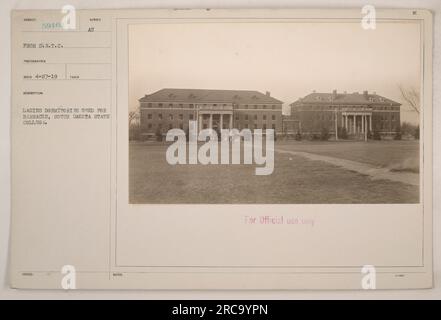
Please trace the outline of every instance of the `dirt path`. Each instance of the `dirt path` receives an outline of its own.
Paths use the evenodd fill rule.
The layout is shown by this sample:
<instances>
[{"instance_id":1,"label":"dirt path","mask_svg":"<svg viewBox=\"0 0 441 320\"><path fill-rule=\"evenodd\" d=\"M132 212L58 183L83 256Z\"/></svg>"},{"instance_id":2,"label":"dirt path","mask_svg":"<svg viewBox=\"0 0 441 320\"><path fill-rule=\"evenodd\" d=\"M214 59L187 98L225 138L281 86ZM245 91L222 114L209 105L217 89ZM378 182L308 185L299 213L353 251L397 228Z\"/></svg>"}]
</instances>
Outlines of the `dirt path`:
<instances>
[{"instance_id":1,"label":"dirt path","mask_svg":"<svg viewBox=\"0 0 441 320\"><path fill-rule=\"evenodd\" d=\"M419 186L419 174L404 172L393 172L386 168L378 167L368 164L349 160L305 152L296 151L292 151L276 147L275 151L280 153L303 157L312 160L325 162L352 171L367 175L373 180L387 180L399 182L415 186Z\"/></svg>"}]
</instances>

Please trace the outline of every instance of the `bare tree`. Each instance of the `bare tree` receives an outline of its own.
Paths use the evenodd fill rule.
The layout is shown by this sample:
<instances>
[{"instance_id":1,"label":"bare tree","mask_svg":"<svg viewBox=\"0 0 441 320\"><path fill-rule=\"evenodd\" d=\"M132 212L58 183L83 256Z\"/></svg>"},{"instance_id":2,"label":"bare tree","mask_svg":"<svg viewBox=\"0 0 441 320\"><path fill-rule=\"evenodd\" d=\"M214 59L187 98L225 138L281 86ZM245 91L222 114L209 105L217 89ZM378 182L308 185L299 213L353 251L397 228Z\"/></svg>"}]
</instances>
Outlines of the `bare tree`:
<instances>
[{"instance_id":1,"label":"bare tree","mask_svg":"<svg viewBox=\"0 0 441 320\"><path fill-rule=\"evenodd\" d=\"M139 121L140 116L138 111L130 111L129 114L129 119L128 117L129 123L129 127L134 121L135 123Z\"/></svg>"},{"instance_id":2,"label":"bare tree","mask_svg":"<svg viewBox=\"0 0 441 320\"><path fill-rule=\"evenodd\" d=\"M420 113L420 92L413 87L407 88L403 87L405 86L399 85L399 88L403 99L410 105L412 109L418 113L418 116Z\"/></svg>"},{"instance_id":3,"label":"bare tree","mask_svg":"<svg viewBox=\"0 0 441 320\"><path fill-rule=\"evenodd\" d=\"M139 108L138 110L129 112L128 122L129 128L129 139L132 140L139 140L140 138L140 117Z\"/></svg>"}]
</instances>

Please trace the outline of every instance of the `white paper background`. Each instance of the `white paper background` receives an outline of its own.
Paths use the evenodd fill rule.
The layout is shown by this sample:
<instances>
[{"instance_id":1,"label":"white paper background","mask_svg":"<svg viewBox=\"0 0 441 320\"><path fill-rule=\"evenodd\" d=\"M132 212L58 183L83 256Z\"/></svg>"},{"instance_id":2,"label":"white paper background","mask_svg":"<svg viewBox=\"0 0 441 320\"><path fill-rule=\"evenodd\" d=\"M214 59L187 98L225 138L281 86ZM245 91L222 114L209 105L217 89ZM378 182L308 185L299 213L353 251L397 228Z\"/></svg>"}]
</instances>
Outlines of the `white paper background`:
<instances>
[{"instance_id":1,"label":"white paper background","mask_svg":"<svg viewBox=\"0 0 441 320\"><path fill-rule=\"evenodd\" d=\"M434 195L440 194L440 131L441 123L439 106L441 93L440 80L440 53L439 46L441 39L440 21L441 5L440 0L373 0L369 1L351 0L328 1L324 0L274 0L250 1L240 0L208 1L174 0L151 1L145 0L115 1L60 1L56 0L36 1L23 1L3 0L0 5L0 30L2 42L2 51L0 55L0 63L2 72L0 80L0 99L1 103L0 114L0 184L0 279L1 283L0 292L0 299L27 298L103 298L164 299L182 298L189 299L207 298L214 299L254 299L261 298L276 299L363 298L369 299L374 298L436 298L441 299L441 286L438 281L441 274L440 225L440 205L438 197L434 196L434 264L435 288L430 290L388 291L365 292L359 291L324 292L280 291L226 291L218 292L166 291L156 292L152 291L120 292L116 291L102 292L85 291L79 292L39 291L11 290L8 286L8 253L10 209L10 102L10 9L57 9L66 4L70 4L80 9L125 8L273 8L349 8L360 7L365 4L388 8L424 8L432 10L434 14L434 53L433 68L434 98L433 102L434 128L434 187L433 191Z\"/></svg>"}]
</instances>

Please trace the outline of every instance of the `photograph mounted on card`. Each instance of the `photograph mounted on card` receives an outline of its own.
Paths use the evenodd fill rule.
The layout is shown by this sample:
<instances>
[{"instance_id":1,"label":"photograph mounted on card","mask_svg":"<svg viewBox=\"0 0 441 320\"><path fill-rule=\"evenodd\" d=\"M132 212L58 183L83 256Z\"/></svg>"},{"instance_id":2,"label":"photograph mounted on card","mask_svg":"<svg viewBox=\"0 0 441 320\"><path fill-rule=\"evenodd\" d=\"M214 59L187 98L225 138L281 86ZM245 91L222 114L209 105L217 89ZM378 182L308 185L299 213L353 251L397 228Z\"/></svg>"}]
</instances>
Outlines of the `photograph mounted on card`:
<instances>
[{"instance_id":1,"label":"photograph mounted on card","mask_svg":"<svg viewBox=\"0 0 441 320\"><path fill-rule=\"evenodd\" d=\"M432 286L432 17L427 10L388 10L369 6L348 10L119 10L15 11L12 16L13 43L12 116L12 208L11 285L18 288L135 289L393 289L428 288Z\"/></svg>"}]
</instances>

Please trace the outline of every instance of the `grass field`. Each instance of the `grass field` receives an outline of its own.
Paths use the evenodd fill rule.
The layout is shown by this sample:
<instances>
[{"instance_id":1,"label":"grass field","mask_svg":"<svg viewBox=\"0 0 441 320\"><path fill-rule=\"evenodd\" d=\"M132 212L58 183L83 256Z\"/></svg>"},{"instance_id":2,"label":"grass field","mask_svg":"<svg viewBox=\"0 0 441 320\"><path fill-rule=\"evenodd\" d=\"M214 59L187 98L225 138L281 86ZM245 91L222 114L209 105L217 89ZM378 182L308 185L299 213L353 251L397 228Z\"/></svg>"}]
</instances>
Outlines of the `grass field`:
<instances>
[{"instance_id":1,"label":"grass field","mask_svg":"<svg viewBox=\"0 0 441 320\"><path fill-rule=\"evenodd\" d=\"M279 142L278 144L286 149L296 151L301 151L323 155L370 164L376 166L388 168L395 171L419 172L419 141L379 141L357 142L346 141L338 142L311 142Z\"/></svg>"},{"instance_id":2,"label":"grass field","mask_svg":"<svg viewBox=\"0 0 441 320\"><path fill-rule=\"evenodd\" d=\"M418 202L419 187L386 180L373 180L367 176L319 161L309 160L299 156L291 156L275 152L274 172L267 176L255 176L255 165L169 165L165 159L166 145L143 143L131 143L129 149L129 191L130 203L206 203L215 204L278 203L282 204L295 203L412 203ZM412 171L418 170L417 162L418 156L418 142L410 141L381 141L377 142L277 142L282 148L331 156L391 168L397 164Z\"/></svg>"}]
</instances>

